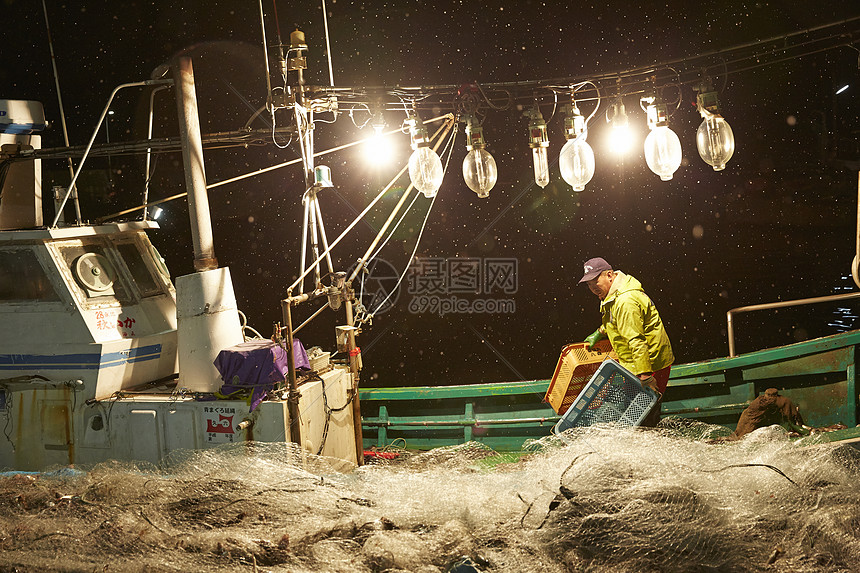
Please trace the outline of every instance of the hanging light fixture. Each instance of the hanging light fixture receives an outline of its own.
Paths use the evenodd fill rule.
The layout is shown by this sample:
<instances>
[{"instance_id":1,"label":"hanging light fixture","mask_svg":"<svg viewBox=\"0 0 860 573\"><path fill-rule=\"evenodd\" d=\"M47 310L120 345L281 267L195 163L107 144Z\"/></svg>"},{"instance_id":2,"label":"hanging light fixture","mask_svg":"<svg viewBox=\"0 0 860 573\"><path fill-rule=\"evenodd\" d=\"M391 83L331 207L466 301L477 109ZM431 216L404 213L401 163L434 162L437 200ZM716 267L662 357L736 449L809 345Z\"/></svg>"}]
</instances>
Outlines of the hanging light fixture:
<instances>
[{"instance_id":1,"label":"hanging light fixture","mask_svg":"<svg viewBox=\"0 0 860 573\"><path fill-rule=\"evenodd\" d=\"M577 192L583 191L587 183L592 179L595 169L595 162L593 150L586 140L587 132L585 119L574 102L565 107L564 133L567 141L560 152L559 163L562 178Z\"/></svg>"},{"instance_id":2,"label":"hanging light fixture","mask_svg":"<svg viewBox=\"0 0 860 573\"><path fill-rule=\"evenodd\" d=\"M732 130L720 113L717 95L706 83L697 95L697 108L703 120L697 131L696 138L697 149L702 159L716 171L723 170L735 151L735 142Z\"/></svg>"},{"instance_id":3,"label":"hanging light fixture","mask_svg":"<svg viewBox=\"0 0 860 573\"><path fill-rule=\"evenodd\" d=\"M532 148L535 179L536 184L543 188L549 183L549 168L547 154L547 150L549 143L546 123L541 113L537 104L532 108L524 113L525 116L529 118L529 147Z\"/></svg>"},{"instance_id":4,"label":"hanging light fixture","mask_svg":"<svg viewBox=\"0 0 860 573\"><path fill-rule=\"evenodd\" d=\"M467 186L481 198L486 198L496 183L498 176L496 162L490 153L485 149L486 145L483 136L482 126L474 116L470 115L466 117L467 154L463 162L463 175Z\"/></svg>"},{"instance_id":5,"label":"hanging light fixture","mask_svg":"<svg viewBox=\"0 0 860 573\"><path fill-rule=\"evenodd\" d=\"M656 96L642 98L642 102L647 103L645 110L650 132L645 141L644 148L646 162L649 168L664 181L671 180L674 173L680 165L682 160L682 152L679 137L669 127L667 108Z\"/></svg>"},{"instance_id":6,"label":"hanging light fixture","mask_svg":"<svg viewBox=\"0 0 860 573\"><path fill-rule=\"evenodd\" d=\"M413 186L421 192L428 198L433 198L441 185L443 177L443 169L440 158L434 150L430 148L430 140L426 128L416 111L413 116L406 120L410 126L411 144L413 151L408 163L408 170Z\"/></svg>"},{"instance_id":7,"label":"hanging light fixture","mask_svg":"<svg viewBox=\"0 0 860 573\"><path fill-rule=\"evenodd\" d=\"M607 110L606 119L611 126L610 137L610 146L613 151L619 154L626 153L630 148L632 141L632 135L630 131L628 118L625 107L620 94Z\"/></svg>"},{"instance_id":8,"label":"hanging light fixture","mask_svg":"<svg viewBox=\"0 0 860 573\"><path fill-rule=\"evenodd\" d=\"M390 143L382 133L387 125L383 113L382 103L379 103L373 106L373 110L371 118L369 122L374 131L374 135L367 139L363 147L366 160L376 166L380 167L389 163L392 155L392 151Z\"/></svg>"}]
</instances>

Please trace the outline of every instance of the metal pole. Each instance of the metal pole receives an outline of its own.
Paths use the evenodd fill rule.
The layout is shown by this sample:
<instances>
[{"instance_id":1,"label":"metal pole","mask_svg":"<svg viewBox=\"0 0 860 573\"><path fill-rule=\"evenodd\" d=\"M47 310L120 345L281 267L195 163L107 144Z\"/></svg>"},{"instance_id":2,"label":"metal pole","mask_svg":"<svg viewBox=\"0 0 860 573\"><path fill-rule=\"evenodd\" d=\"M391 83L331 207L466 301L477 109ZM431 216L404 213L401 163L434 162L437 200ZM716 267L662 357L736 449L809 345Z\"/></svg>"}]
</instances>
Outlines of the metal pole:
<instances>
[{"instance_id":1,"label":"metal pole","mask_svg":"<svg viewBox=\"0 0 860 573\"><path fill-rule=\"evenodd\" d=\"M266 105L268 110L274 111L272 100L272 91L268 55L268 49L266 37L263 1L259 0L259 4L262 35L262 44L266 74L267 96L267 101Z\"/></svg>"},{"instance_id":2,"label":"metal pole","mask_svg":"<svg viewBox=\"0 0 860 573\"><path fill-rule=\"evenodd\" d=\"M314 206L314 202L316 197L316 187L312 187L309 192L308 198L309 216L309 222L310 228L309 232L311 245L311 256L316 258L317 262L314 267L314 288L319 288L321 284L321 274L319 261L321 257L319 255L319 249L317 223L316 210Z\"/></svg>"},{"instance_id":3,"label":"metal pole","mask_svg":"<svg viewBox=\"0 0 860 573\"><path fill-rule=\"evenodd\" d=\"M217 182L211 184L207 184L206 189L211 189L252 177L278 169L294 165L302 162L302 158L299 158L228 179ZM104 221L114 217L122 215L184 197L188 194L184 192L172 196L101 217L98 221ZM319 157L339 151L364 143L368 139L363 139L315 153L313 157ZM406 170L405 166L403 170L389 185L385 191L387 191ZM447 116L441 116L424 122L425 124L442 119ZM382 134L387 135L399 133L401 129L396 129Z\"/></svg>"},{"instance_id":4,"label":"metal pole","mask_svg":"<svg viewBox=\"0 0 860 573\"><path fill-rule=\"evenodd\" d=\"M214 252L214 245L208 199L206 190L203 152L192 64L189 57L183 56L176 59L171 68L177 91L177 105L186 184L194 250L194 265L196 272L212 270L218 267Z\"/></svg>"},{"instance_id":5,"label":"metal pole","mask_svg":"<svg viewBox=\"0 0 860 573\"><path fill-rule=\"evenodd\" d=\"M851 267L852 277L856 286L860 288L860 271L858 271L858 267L860 267L860 171L858 171L858 190L857 213L856 233L855 252Z\"/></svg>"},{"instance_id":6,"label":"metal pole","mask_svg":"<svg viewBox=\"0 0 860 573\"><path fill-rule=\"evenodd\" d=\"M143 208L142 219L147 220L147 205L151 175L150 171L151 163L151 154L152 148L147 148L145 176L145 185L143 197ZM147 139L148 141L152 139L154 107L154 97L157 92L167 88L167 86L160 86L151 91L150 96L150 103Z\"/></svg>"},{"instance_id":7,"label":"metal pole","mask_svg":"<svg viewBox=\"0 0 860 573\"><path fill-rule=\"evenodd\" d=\"M293 350L293 335L291 317L291 302L287 300L282 300L282 313L286 324L287 336L286 342L288 346L286 349L288 360L288 381L289 395L287 400L287 404L290 421L290 440L300 448L302 448L299 402L299 394L297 388L297 383L295 365L295 360Z\"/></svg>"},{"instance_id":8,"label":"metal pole","mask_svg":"<svg viewBox=\"0 0 860 573\"><path fill-rule=\"evenodd\" d=\"M333 263L331 259L327 237L325 231L321 210L318 199L315 193L314 198L314 204L316 211L319 230L323 248L326 250L326 255L327 265L329 273L334 273Z\"/></svg>"},{"instance_id":9,"label":"metal pole","mask_svg":"<svg viewBox=\"0 0 860 573\"><path fill-rule=\"evenodd\" d=\"M332 60L331 50L329 38L329 31L328 26L326 5L325 0L322 0L322 5L323 19L325 31L326 49L327 55L330 80L330 84L333 88L335 84L334 82Z\"/></svg>"},{"instance_id":10,"label":"metal pole","mask_svg":"<svg viewBox=\"0 0 860 573\"><path fill-rule=\"evenodd\" d=\"M355 332L354 328L350 328L348 332L348 345L350 370L353 380L353 393L352 402L353 422L355 439L356 459L358 465L364 465L363 446L362 421L359 396L360 354L360 350L356 347L355 338ZM344 302L346 316L347 326L354 327L354 320L352 302L351 298L347 298Z\"/></svg>"},{"instance_id":11,"label":"metal pole","mask_svg":"<svg viewBox=\"0 0 860 573\"><path fill-rule=\"evenodd\" d=\"M733 315L744 312L748 312L758 310L773 309L797 306L825 302L834 302L849 299L860 298L860 291L843 294L776 302L745 306L732 309L727 312L728 341L729 345L729 357L736 357L735 351L733 325Z\"/></svg>"},{"instance_id":12,"label":"metal pole","mask_svg":"<svg viewBox=\"0 0 860 573\"><path fill-rule=\"evenodd\" d=\"M111 103L113 99L120 89L128 87L155 85L160 85L165 83L169 83L169 80L147 80L140 82L135 82L122 84L116 87L111 94L105 107L98 121L95 129L85 149L84 153L63 200L59 206L51 227L55 227L70 196L87 158L92 147L95 139L106 116Z\"/></svg>"},{"instance_id":13,"label":"metal pole","mask_svg":"<svg viewBox=\"0 0 860 573\"><path fill-rule=\"evenodd\" d=\"M307 255L308 227L310 208L310 196L307 191L303 197L303 213L302 234L300 256L300 273L305 267L306 257ZM301 294L304 292L304 281L302 280L298 285L298 293Z\"/></svg>"},{"instance_id":14,"label":"metal pole","mask_svg":"<svg viewBox=\"0 0 860 573\"><path fill-rule=\"evenodd\" d=\"M413 188L411 181L405 193L401 197L397 204L363 256L359 259L359 263L353 271L351 276L347 279L347 284L351 283L362 269L364 264L391 224ZM444 128L444 133L436 139L433 150L437 150L455 123L452 117L444 123L434 135L434 139Z\"/></svg>"},{"instance_id":15,"label":"metal pole","mask_svg":"<svg viewBox=\"0 0 860 573\"><path fill-rule=\"evenodd\" d=\"M69 142L64 107L62 99L59 79L55 56L53 47L52 38L45 0L42 0L42 4L48 38L49 48L57 93L58 104L59 106L61 123L65 145L69 148ZM77 192L73 194L76 214L76 222L81 224L81 215ZM74 168L72 158L68 157L68 164L70 176L74 179ZM73 183L69 188L69 193L73 193ZM55 220L54 226L55 226L60 217ZM63 205L66 205L64 200Z\"/></svg>"}]
</instances>

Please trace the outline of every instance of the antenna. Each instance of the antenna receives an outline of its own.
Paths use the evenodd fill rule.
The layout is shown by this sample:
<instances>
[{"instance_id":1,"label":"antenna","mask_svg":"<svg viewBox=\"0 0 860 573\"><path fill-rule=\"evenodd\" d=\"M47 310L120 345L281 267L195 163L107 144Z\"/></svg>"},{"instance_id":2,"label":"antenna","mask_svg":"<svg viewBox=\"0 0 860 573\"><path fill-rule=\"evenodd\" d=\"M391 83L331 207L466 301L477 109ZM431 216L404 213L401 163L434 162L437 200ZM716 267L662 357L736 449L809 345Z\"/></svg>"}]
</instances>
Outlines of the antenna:
<instances>
[{"instance_id":1,"label":"antenna","mask_svg":"<svg viewBox=\"0 0 860 573\"><path fill-rule=\"evenodd\" d=\"M330 45L329 38L329 31L328 27L327 18L326 4L325 0L321 0L325 32L326 44L326 49L328 61L331 88L335 86L333 75L332 58Z\"/></svg>"},{"instance_id":2,"label":"antenna","mask_svg":"<svg viewBox=\"0 0 860 573\"><path fill-rule=\"evenodd\" d=\"M58 102L65 146L69 148L69 142L62 98L55 55L53 47L47 10L45 0L42 0L43 11L45 19L52 65L57 92ZM70 176L72 177L72 182L70 186L69 192L73 198L76 214L76 222L81 223L81 216L80 207L77 194L74 190L74 166L70 156L68 160ZM62 219L62 212L58 218L58 220Z\"/></svg>"}]
</instances>

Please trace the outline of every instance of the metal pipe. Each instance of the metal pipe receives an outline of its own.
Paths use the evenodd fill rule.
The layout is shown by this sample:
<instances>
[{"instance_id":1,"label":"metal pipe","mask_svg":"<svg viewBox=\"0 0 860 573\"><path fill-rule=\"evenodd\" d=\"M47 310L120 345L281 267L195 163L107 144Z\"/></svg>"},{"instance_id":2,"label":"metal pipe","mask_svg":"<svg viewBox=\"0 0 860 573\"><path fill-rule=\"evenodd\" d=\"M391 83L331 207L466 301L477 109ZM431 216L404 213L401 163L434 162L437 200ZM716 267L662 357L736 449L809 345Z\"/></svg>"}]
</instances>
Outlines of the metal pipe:
<instances>
[{"instance_id":1,"label":"metal pipe","mask_svg":"<svg viewBox=\"0 0 860 573\"><path fill-rule=\"evenodd\" d=\"M310 209L309 196L307 191L303 197L303 212L302 233L300 255L300 270L304 269L307 253L307 247L308 225ZM304 285L303 281L298 285L299 291L298 289L299 294L303 294Z\"/></svg>"},{"instance_id":2,"label":"metal pipe","mask_svg":"<svg viewBox=\"0 0 860 573\"><path fill-rule=\"evenodd\" d=\"M302 162L302 159L299 158L282 163L218 182L206 185L207 190L238 181ZM132 212L187 196L187 192L183 192L169 197L103 216L97 221L103 221ZM313 157L318 157L339 151L366 142L369 138L363 139L315 153ZM383 135L388 135L400 132L400 128L383 133ZM440 116L431 120L425 121L425 124L442 119L447 116Z\"/></svg>"},{"instance_id":3,"label":"metal pipe","mask_svg":"<svg viewBox=\"0 0 860 573\"><path fill-rule=\"evenodd\" d=\"M333 264L328 247L328 242L323 222L321 209L320 208L318 199L314 193L314 204L317 216L318 225L323 248L326 250L326 256L327 266L329 273L334 273Z\"/></svg>"},{"instance_id":4,"label":"metal pipe","mask_svg":"<svg viewBox=\"0 0 860 573\"><path fill-rule=\"evenodd\" d=\"M717 414L725 412L729 413L732 412L745 409L749 406L749 402L744 403L730 404L717 406L688 408L670 409L662 409L662 415L664 416L699 413L706 414Z\"/></svg>"},{"instance_id":5,"label":"metal pipe","mask_svg":"<svg viewBox=\"0 0 860 573\"><path fill-rule=\"evenodd\" d=\"M860 267L860 171L858 171L858 191L857 214L856 239L855 246L855 255L853 259L851 267L852 277L856 286L860 289L860 271L858 270Z\"/></svg>"},{"instance_id":6,"label":"metal pipe","mask_svg":"<svg viewBox=\"0 0 860 573\"><path fill-rule=\"evenodd\" d=\"M293 331L294 334L298 333L301 329L309 323L317 316L323 311L330 306L330 302L326 302L326 304L322 306L317 310L308 318Z\"/></svg>"},{"instance_id":7,"label":"metal pipe","mask_svg":"<svg viewBox=\"0 0 860 573\"><path fill-rule=\"evenodd\" d=\"M263 1L259 0L262 36L262 42L264 57L264 61L266 73L267 97L267 108L273 109L272 93L269 64L268 59L268 50L266 38L265 23L264 16Z\"/></svg>"},{"instance_id":8,"label":"metal pipe","mask_svg":"<svg viewBox=\"0 0 860 573\"><path fill-rule=\"evenodd\" d=\"M349 328L348 335L348 351L350 370L353 380L353 386L352 407L355 442L356 459L358 465L364 465L363 444L362 421L359 394L360 356L360 351L357 347L355 341L355 328ZM344 302L347 326L354 327L354 319L352 303L352 299L348 298Z\"/></svg>"},{"instance_id":9,"label":"metal pipe","mask_svg":"<svg viewBox=\"0 0 860 573\"><path fill-rule=\"evenodd\" d=\"M214 243L208 199L206 188L203 152L192 63L190 57L182 56L176 59L171 68L177 90L177 105L186 185L194 251L194 267L197 272L215 269L218 265L214 252Z\"/></svg>"},{"instance_id":10,"label":"metal pipe","mask_svg":"<svg viewBox=\"0 0 860 573\"><path fill-rule=\"evenodd\" d=\"M394 185L397 181L408 170L408 165L405 165L390 181L380 192L348 226L320 256L317 260L310 264L294 282L287 288L288 292L292 291L304 278L319 261L331 251L352 229L384 196ZM424 122L424 124L451 117L451 114L446 114Z\"/></svg>"},{"instance_id":11,"label":"metal pipe","mask_svg":"<svg viewBox=\"0 0 860 573\"><path fill-rule=\"evenodd\" d=\"M442 421L438 420L418 421L371 421L363 422L363 425L374 426L394 427L399 426L473 426L481 426L505 424L530 423L534 423L557 422L562 416L550 416L552 417L528 418L504 419L480 420L470 420L466 419L460 420Z\"/></svg>"},{"instance_id":12,"label":"metal pipe","mask_svg":"<svg viewBox=\"0 0 860 573\"><path fill-rule=\"evenodd\" d=\"M295 281L287 289L289 292L303 281L305 277L322 259L322 257L328 254L352 229L383 197L406 171L409 166L404 166L401 170L389 183L341 233L321 255L305 269Z\"/></svg>"},{"instance_id":13,"label":"metal pipe","mask_svg":"<svg viewBox=\"0 0 860 573\"><path fill-rule=\"evenodd\" d=\"M311 125L304 113L304 109L298 101L294 105L294 112L297 132L301 154L304 172L305 184L306 189L310 188L313 178L313 161L307 157L312 147L309 146L308 140L310 136L311 129ZM307 128L302 126L307 122Z\"/></svg>"},{"instance_id":14,"label":"metal pipe","mask_svg":"<svg viewBox=\"0 0 860 573\"><path fill-rule=\"evenodd\" d=\"M333 88L335 86L333 74L332 58L329 37L329 33L327 17L326 5L325 0L321 0L322 2L322 6L324 26L325 32L326 48L328 59L328 64L330 79L330 83Z\"/></svg>"},{"instance_id":15,"label":"metal pipe","mask_svg":"<svg viewBox=\"0 0 860 573\"><path fill-rule=\"evenodd\" d=\"M321 258L319 255L319 249L317 223L316 210L314 204L316 197L316 190L312 187L308 194L309 222L309 229L311 248L311 256L315 257L318 262ZM314 266L314 287L317 288L321 285L321 274L319 262Z\"/></svg>"},{"instance_id":16,"label":"metal pipe","mask_svg":"<svg viewBox=\"0 0 860 573\"><path fill-rule=\"evenodd\" d=\"M69 198L86 160L114 97L122 89L128 87L135 87L151 85L159 85L168 83L172 80L147 80L143 81L127 83L117 86L110 95L107 103L98 121L95 129L86 147L85 151L62 202L59 206L51 227L55 228L65 206Z\"/></svg>"},{"instance_id":17,"label":"metal pipe","mask_svg":"<svg viewBox=\"0 0 860 573\"><path fill-rule=\"evenodd\" d=\"M843 294L826 296L768 303L739 307L732 309L727 312L729 357L735 357L735 345L733 327L733 315L745 312L760 310L790 307L823 302L833 302L847 299L860 298L860 292L855 292Z\"/></svg>"},{"instance_id":18,"label":"metal pipe","mask_svg":"<svg viewBox=\"0 0 860 573\"><path fill-rule=\"evenodd\" d=\"M143 208L142 219L146 221L147 215L147 209L146 205L148 200L148 195L151 176L150 172L151 160L151 154L152 148L148 146L146 154L145 177L145 184L143 198ZM169 86L160 86L151 91L150 96L149 116L148 123L147 141L152 140L154 107L154 98L157 92L165 89Z\"/></svg>"},{"instance_id":19,"label":"metal pipe","mask_svg":"<svg viewBox=\"0 0 860 573\"><path fill-rule=\"evenodd\" d=\"M362 269L364 264L379 242L396 216L402 206L405 202L413 188L413 184L411 182L392 211L382 227L364 254L359 260L351 275L347 280L347 284L351 283ZM433 147L433 152L437 151L442 142L450 131L455 122L453 116L450 116L447 122L439 128L432 137L437 139ZM444 128L444 132L440 137L439 134Z\"/></svg>"},{"instance_id":20,"label":"metal pipe","mask_svg":"<svg viewBox=\"0 0 860 573\"><path fill-rule=\"evenodd\" d=\"M302 447L299 402L299 394L297 388L297 384L293 346L293 335L291 317L291 303L286 300L282 300L282 312L284 320L286 324L287 336L286 342L288 346L286 350L288 361L288 379L289 395L287 401L287 406L290 419L290 440L301 448ZM280 340L280 333L276 331L276 337Z\"/></svg>"},{"instance_id":21,"label":"metal pipe","mask_svg":"<svg viewBox=\"0 0 860 573\"><path fill-rule=\"evenodd\" d=\"M67 131L67 127L63 104L56 60L54 52L51 32L45 0L42 0L42 4L48 39L49 48L54 76L61 122L65 146L69 148L69 140ZM76 220L80 225L81 219L80 205L77 194L74 194L74 202L76 213ZM68 157L68 164L70 176L74 179L74 168L72 158ZM70 184L70 193L74 188Z\"/></svg>"},{"instance_id":22,"label":"metal pipe","mask_svg":"<svg viewBox=\"0 0 860 573\"><path fill-rule=\"evenodd\" d=\"M300 157L283 163L265 168L246 174L222 181L207 185L207 189L209 189L261 174L284 167L294 165L303 161ZM314 153L313 157L318 157L329 154L361 144L372 138L366 138L358 140L322 151ZM382 135L389 135L401 132L401 129L397 128L383 133ZM425 124L441 120L448 116L441 116L425 121Z\"/></svg>"}]
</instances>

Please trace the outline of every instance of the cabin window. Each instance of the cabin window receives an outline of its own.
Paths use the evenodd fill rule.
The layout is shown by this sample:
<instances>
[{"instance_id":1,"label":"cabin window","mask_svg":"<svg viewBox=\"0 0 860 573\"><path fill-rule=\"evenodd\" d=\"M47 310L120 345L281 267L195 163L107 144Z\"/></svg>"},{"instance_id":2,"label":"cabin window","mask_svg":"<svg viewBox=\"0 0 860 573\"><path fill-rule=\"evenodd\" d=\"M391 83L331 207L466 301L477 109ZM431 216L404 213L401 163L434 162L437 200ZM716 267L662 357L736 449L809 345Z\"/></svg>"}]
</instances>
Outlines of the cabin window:
<instances>
[{"instance_id":1,"label":"cabin window","mask_svg":"<svg viewBox=\"0 0 860 573\"><path fill-rule=\"evenodd\" d=\"M33 251L26 249L0 249L0 302L51 301L60 301L59 297L38 259Z\"/></svg>"},{"instance_id":2,"label":"cabin window","mask_svg":"<svg viewBox=\"0 0 860 573\"><path fill-rule=\"evenodd\" d=\"M150 271L140 251L135 243L122 243L116 245L118 250L130 272L142 296L146 297L161 294L162 290Z\"/></svg>"},{"instance_id":3,"label":"cabin window","mask_svg":"<svg viewBox=\"0 0 860 573\"><path fill-rule=\"evenodd\" d=\"M105 300L114 299L124 303L132 300L128 292L110 260L104 247L94 244L86 244L80 245L71 244L58 247L58 251L70 270L74 279L70 284L79 292L83 293L85 299L98 300ZM93 269L98 270L96 274Z\"/></svg>"}]
</instances>

